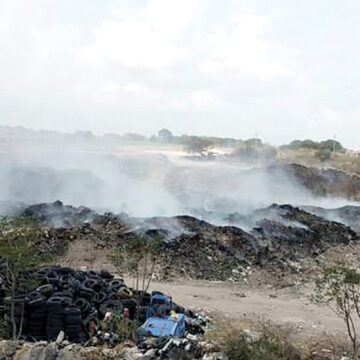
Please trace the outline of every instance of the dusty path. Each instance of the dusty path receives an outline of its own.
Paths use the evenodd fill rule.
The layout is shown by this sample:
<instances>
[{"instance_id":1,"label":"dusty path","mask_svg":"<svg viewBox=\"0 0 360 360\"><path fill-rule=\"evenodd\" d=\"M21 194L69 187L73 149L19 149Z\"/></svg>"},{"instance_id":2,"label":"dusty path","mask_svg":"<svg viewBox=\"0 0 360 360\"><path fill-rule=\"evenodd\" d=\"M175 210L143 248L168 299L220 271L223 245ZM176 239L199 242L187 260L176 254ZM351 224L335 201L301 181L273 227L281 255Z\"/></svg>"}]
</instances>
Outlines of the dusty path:
<instances>
[{"instance_id":1,"label":"dusty path","mask_svg":"<svg viewBox=\"0 0 360 360\"><path fill-rule=\"evenodd\" d=\"M250 319L263 318L270 319L277 323L288 324L301 334L308 335L345 335L346 330L342 320L337 317L332 311L324 307L313 304L309 299L309 290L307 289L291 293L288 290L280 292L276 292L270 290L246 289L237 285L216 284L212 283L186 282L178 284L171 283L153 282L150 288L159 290L172 295L174 301L186 307L205 308L223 315L230 318L242 319L246 318Z\"/></svg>"},{"instance_id":2,"label":"dusty path","mask_svg":"<svg viewBox=\"0 0 360 360\"><path fill-rule=\"evenodd\" d=\"M174 301L186 307L205 308L230 318L245 319L267 318L277 323L288 324L304 335L342 335L346 333L345 325L332 311L324 307L313 304L308 297L311 292L310 285L297 290L287 288L280 291L276 291L270 288L253 288L237 285L200 281L182 281L177 279L177 283L161 282L151 282L151 290L159 290L172 296ZM78 241L70 244L67 254L61 261L61 265L99 270L105 268L114 274L115 270L108 261L103 250L96 249L89 241ZM130 287L133 283L131 279L124 279Z\"/></svg>"}]
</instances>

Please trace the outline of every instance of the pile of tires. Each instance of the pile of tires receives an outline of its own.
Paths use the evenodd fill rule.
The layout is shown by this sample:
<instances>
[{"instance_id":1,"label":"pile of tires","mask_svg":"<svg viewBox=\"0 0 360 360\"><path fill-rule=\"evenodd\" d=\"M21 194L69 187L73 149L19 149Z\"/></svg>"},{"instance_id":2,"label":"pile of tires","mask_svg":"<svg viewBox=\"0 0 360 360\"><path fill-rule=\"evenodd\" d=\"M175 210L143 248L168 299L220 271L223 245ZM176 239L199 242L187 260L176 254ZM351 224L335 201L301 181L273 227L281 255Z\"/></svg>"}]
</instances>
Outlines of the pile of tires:
<instances>
[{"instance_id":1,"label":"pile of tires","mask_svg":"<svg viewBox=\"0 0 360 360\"><path fill-rule=\"evenodd\" d=\"M97 321L103 319L106 312L112 309L120 310L125 307L129 309L131 319L144 319L150 298L149 294L140 295L141 301L134 299L135 295L131 289L127 287L122 279L116 279L108 272L103 270L98 272L92 271L81 271L63 267L47 267L37 271L33 275L41 285L28 294L26 300L26 307L27 311L26 320L28 325L26 329L28 338L38 340L55 340L60 331L64 331L67 338L73 342L83 342L87 340L89 332L89 324L91 320Z\"/></svg>"},{"instance_id":2,"label":"pile of tires","mask_svg":"<svg viewBox=\"0 0 360 360\"><path fill-rule=\"evenodd\" d=\"M55 340L62 330L71 342L85 342L89 337L89 325L91 320L96 322L103 319L107 311L112 310L120 311L124 308L128 308L130 319L143 323L146 319L146 315L150 302L150 294L128 288L122 279L116 279L107 271L81 271L70 268L53 266L34 270L25 271L20 277L20 284L14 300L15 304L15 319L18 325L22 325L22 332L27 340ZM9 289L9 285L2 280L4 276L1 271L2 267L0 262L0 284L6 284L0 288L0 304L4 302L4 317L10 318L11 297L5 297L5 293L1 292L2 287ZM29 290L30 280L37 283L36 287ZM181 312L185 310L173 304L176 311Z\"/></svg>"}]
</instances>

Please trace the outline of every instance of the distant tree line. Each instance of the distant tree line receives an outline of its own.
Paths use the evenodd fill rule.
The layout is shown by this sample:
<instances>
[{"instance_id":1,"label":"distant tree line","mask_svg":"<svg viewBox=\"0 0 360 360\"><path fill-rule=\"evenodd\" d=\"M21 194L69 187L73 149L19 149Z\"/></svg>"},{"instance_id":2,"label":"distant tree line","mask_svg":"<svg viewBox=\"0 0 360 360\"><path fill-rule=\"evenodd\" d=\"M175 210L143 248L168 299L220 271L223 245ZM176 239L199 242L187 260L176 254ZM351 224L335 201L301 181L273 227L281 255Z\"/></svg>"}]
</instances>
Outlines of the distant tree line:
<instances>
[{"instance_id":1,"label":"distant tree line","mask_svg":"<svg viewBox=\"0 0 360 360\"><path fill-rule=\"evenodd\" d=\"M332 152L341 153L347 151L340 142L330 139L318 142L309 139L301 140L294 140L289 143L276 148L268 144L263 143L261 139L255 137L246 140L226 137L183 135L178 136L174 135L169 129L165 128L161 129L157 134L149 137L136 133L128 133L124 134L110 133L98 136L89 131L77 131L71 134L52 131L41 130L37 131L20 127L0 126L0 141L6 141L11 138L16 139L20 139L24 144L24 140L32 143L39 140L53 142L53 141L68 142L80 145L84 144L114 146L120 145L126 143L142 143L147 142L183 145L185 151L189 153L204 155L208 155L211 151L211 149L216 147L233 149L233 156L241 158L255 158L260 157L271 158L276 155L277 150L297 150L306 149L316 151L314 155L322 161L325 161L331 158Z\"/></svg>"},{"instance_id":2,"label":"distant tree line","mask_svg":"<svg viewBox=\"0 0 360 360\"><path fill-rule=\"evenodd\" d=\"M342 145L341 143L335 140L329 139L324 141L318 142L308 139L304 140L294 140L288 144L282 146L279 148L283 149L300 150L300 149L321 150L327 150L331 152L335 151L336 152L343 152L346 150Z\"/></svg>"}]
</instances>

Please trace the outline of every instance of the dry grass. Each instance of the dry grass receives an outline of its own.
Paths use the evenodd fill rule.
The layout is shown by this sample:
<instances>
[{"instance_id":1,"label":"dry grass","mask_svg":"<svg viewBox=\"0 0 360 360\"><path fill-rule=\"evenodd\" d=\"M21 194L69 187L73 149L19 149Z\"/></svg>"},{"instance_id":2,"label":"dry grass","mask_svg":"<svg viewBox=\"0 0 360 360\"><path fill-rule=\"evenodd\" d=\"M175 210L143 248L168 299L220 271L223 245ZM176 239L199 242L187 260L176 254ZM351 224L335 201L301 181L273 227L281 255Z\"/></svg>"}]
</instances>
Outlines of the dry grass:
<instances>
[{"instance_id":1,"label":"dry grass","mask_svg":"<svg viewBox=\"0 0 360 360\"><path fill-rule=\"evenodd\" d=\"M347 172L355 174L360 175L360 157L352 156L348 154L344 153L336 153L331 155L331 159L325 162L321 162L319 158L315 155L317 150L303 149L299 150L283 150L279 151L277 158L280 162L290 163L294 162L305 166L312 167L331 167L336 169L343 170Z\"/></svg>"},{"instance_id":2,"label":"dry grass","mask_svg":"<svg viewBox=\"0 0 360 360\"><path fill-rule=\"evenodd\" d=\"M332 360L339 359L343 356L348 354L349 348L349 344L343 339L336 337L329 337L325 336L313 338L299 338L293 329L275 324L267 320L262 320L242 322L237 322L232 321L219 321L214 324L213 329L206 334L206 341L212 345L211 350L225 353L230 360Z\"/></svg>"}]
</instances>

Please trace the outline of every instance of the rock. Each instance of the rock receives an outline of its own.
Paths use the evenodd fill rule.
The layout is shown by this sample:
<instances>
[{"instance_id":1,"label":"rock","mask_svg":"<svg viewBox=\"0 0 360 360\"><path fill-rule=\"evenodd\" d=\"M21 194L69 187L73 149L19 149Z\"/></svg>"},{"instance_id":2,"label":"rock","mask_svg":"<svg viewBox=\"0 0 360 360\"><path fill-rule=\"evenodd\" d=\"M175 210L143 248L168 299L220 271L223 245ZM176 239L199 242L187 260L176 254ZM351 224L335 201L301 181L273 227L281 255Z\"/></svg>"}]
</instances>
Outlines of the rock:
<instances>
[{"instance_id":1,"label":"rock","mask_svg":"<svg viewBox=\"0 0 360 360\"><path fill-rule=\"evenodd\" d=\"M235 293L235 296L242 298L244 298L248 295L245 293Z\"/></svg>"},{"instance_id":2,"label":"rock","mask_svg":"<svg viewBox=\"0 0 360 360\"><path fill-rule=\"evenodd\" d=\"M155 349L151 349L147 351L144 356L147 358L152 359L152 358L156 358L156 351Z\"/></svg>"},{"instance_id":3,"label":"rock","mask_svg":"<svg viewBox=\"0 0 360 360\"><path fill-rule=\"evenodd\" d=\"M124 350L122 353L122 359L127 360L135 360L139 359L144 356L143 355L139 350L137 347L132 347L134 348L129 348Z\"/></svg>"},{"instance_id":4,"label":"rock","mask_svg":"<svg viewBox=\"0 0 360 360\"><path fill-rule=\"evenodd\" d=\"M219 352L215 352L217 353L213 353L205 354L202 359L205 360L228 360L228 358L226 354Z\"/></svg>"},{"instance_id":5,"label":"rock","mask_svg":"<svg viewBox=\"0 0 360 360\"><path fill-rule=\"evenodd\" d=\"M34 343L34 346L42 346L44 347L48 345L48 342L43 340L44 341L39 341Z\"/></svg>"},{"instance_id":6,"label":"rock","mask_svg":"<svg viewBox=\"0 0 360 360\"><path fill-rule=\"evenodd\" d=\"M58 335L56 340L56 344L59 345L63 342L65 335L64 331L60 331Z\"/></svg>"},{"instance_id":7,"label":"rock","mask_svg":"<svg viewBox=\"0 0 360 360\"><path fill-rule=\"evenodd\" d=\"M12 357L21 346L20 342L8 340L2 340L4 341L0 341L0 355L6 357Z\"/></svg>"},{"instance_id":8,"label":"rock","mask_svg":"<svg viewBox=\"0 0 360 360\"><path fill-rule=\"evenodd\" d=\"M15 355L12 360L38 360L44 348L43 346L38 346L30 344L25 344Z\"/></svg>"},{"instance_id":9,"label":"rock","mask_svg":"<svg viewBox=\"0 0 360 360\"><path fill-rule=\"evenodd\" d=\"M118 348L104 348L102 351L102 355L107 359L117 359L118 357Z\"/></svg>"},{"instance_id":10,"label":"rock","mask_svg":"<svg viewBox=\"0 0 360 360\"><path fill-rule=\"evenodd\" d=\"M251 343L253 343L260 340L261 336L262 335L258 332L251 330L246 329L246 330L243 331L242 335L246 342Z\"/></svg>"},{"instance_id":11,"label":"rock","mask_svg":"<svg viewBox=\"0 0 360 360\"><path fill-rule=\"evenodd\" d=\"M40 354L39 358L36 360L56 360L58 352L58 349L56 343L51 343L45 347Z\"/></svg>"},{"instance_id":12,"label":"rock","mask_svg":"<svg viewBox=\"0 0 360 360\"><path fill-rule=\"evenodd\" d=\"M69 344L71 345L67 345L65 348L66 351L72 351L76 346L76 344Z\"/></svg>"},{"instance_id":13,"label":"rock","mask_svg":"<svg viewBox=\"0 0 360 360\"><path fill-rule=\"evenodd\" d=\"M68 350L64 349L60 350L57 356L57 359L55 360L73 360L74 358L72 354Z\"/></svg>"}]
</instances>

